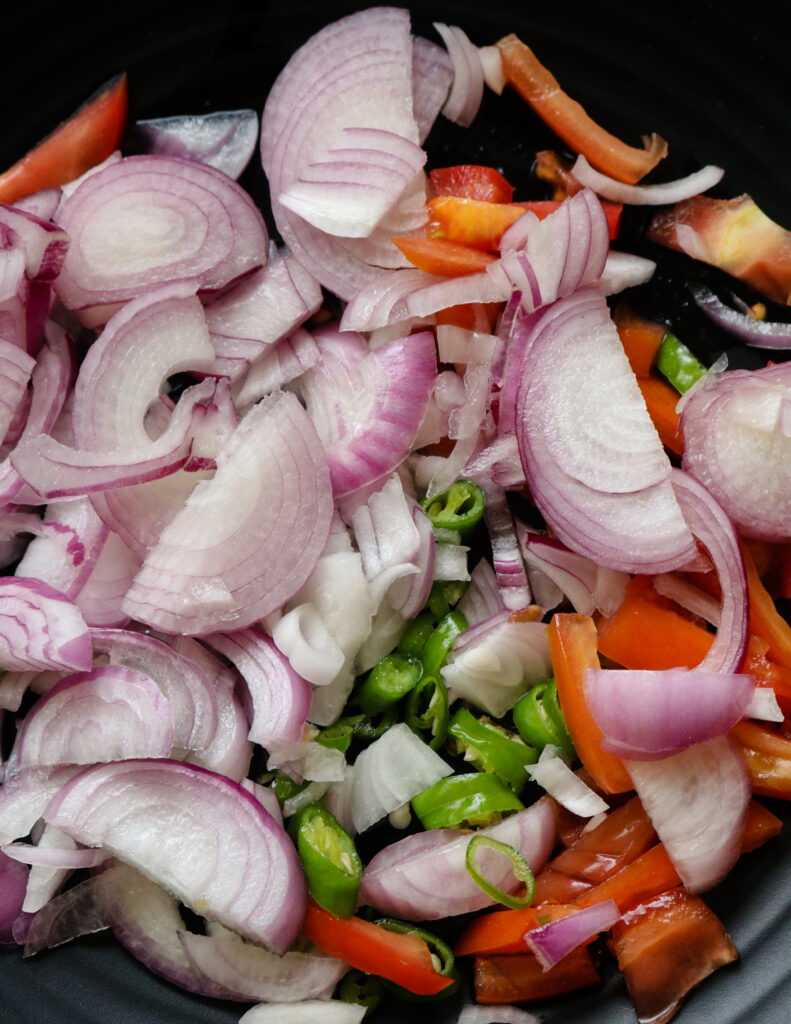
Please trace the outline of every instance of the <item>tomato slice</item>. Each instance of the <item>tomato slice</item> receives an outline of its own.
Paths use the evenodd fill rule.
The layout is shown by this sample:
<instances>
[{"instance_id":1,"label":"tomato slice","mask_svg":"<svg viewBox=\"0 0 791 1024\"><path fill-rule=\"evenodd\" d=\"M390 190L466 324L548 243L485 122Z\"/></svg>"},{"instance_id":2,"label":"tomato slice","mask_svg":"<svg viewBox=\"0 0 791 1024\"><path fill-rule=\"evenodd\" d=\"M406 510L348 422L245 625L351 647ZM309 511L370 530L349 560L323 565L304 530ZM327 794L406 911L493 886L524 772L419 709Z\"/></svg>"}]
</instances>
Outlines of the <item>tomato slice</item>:
<instances>
[{"instance_id":1,"label":"tomato slice","mask_svg":"<svg viewBox=\"0 0 791 1024\"><path fill-rule=\"evenodd\" d=\"M418 995L434 995L454 983L453 979L435 970L428 944L416 935L393 932L357 917L343 918L334 916L310 900L302 933L318 948L329 955L337 957L356 969L385 978Z\"/></svg>"},{"instance_id":2,"label":"tomato slice","mask_svg":"<svg viewBox=\"0 0 791 1024\"><path fill-rule=\"evenodd\" d=\"M105 84L73 114L18 162L0 176L0 202L9 204L44 188L57 187L75 179L110 156L119 146L126 123L128 108L128 94L126 74L120 74Z\"/></svg>"},{"instance_id":3,"label":"tomato slice","mask_svg":"<svg viewBox=\"0 0 791 1024\"><path fill-rule=\"evenodd\" d=\"M429 172L430 185L435 196L457 196L497 203L510 203L513 197L513 188L500 172L490 166L474 165L458 165L449 167L435 169Z\"/></svg>"}]
</instances>

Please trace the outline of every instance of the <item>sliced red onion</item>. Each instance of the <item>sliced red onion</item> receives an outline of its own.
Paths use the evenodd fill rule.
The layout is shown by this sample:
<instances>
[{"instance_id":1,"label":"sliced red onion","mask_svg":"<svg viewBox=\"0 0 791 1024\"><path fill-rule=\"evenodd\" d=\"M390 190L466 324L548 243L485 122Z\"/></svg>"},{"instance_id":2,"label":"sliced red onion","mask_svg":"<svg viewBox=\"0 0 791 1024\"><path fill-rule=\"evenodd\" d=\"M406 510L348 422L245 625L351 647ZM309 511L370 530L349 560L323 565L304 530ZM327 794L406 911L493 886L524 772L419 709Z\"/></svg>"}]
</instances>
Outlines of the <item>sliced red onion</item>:
<instances>
[{"instance_id":1,"label":"sliced red onion","mask_svg":"<svg viewBox=\"0 0 791 1024\"><path fill-rule=\"evenodd\" d=\"M507 609L465 631L455 643L441 672L444 681L456 697L467 700L475 706L496 717L502 717L531 686L552 674L545 622L513 620Z\"/></svg>"},{"instance_id":2,"label":"sliced red onion","mask_svg":"<svg viewBox=\"0 0 791 1024\"><path fill-rule=\"evenodd\" d=\"M687 286L699 308L714 322L746 344L751 346L769 349L791 349L791 323L775 322L758 319L744 312L726 305L704 284L697 282L690 282Z\"/></svg>"},{"instance_id":3,"label":"sliced red onion","mask_svg":"<svg viewBox=\"0 0 791 1024\"><path fill-rule=\"evenodd\" d=\"M364 870L360 891L360 901L386 914L409 920L436 920L482 909L494 903L477 885L467 871L465 861L467 846L473 834L447 829L434 829L408 836L385 848L374 856ZM531 806L478 833L511 845L523 855L535 874L543 867L555 843L555 812L551 801L543 798ZM498 887L513 893L520 884L513 876L510 863L504 866L504 859L491 850L483 849L478 853L478 868Z\"/></svg>"},{"instance_id":4,"label":"sliced red onion","mask_svg":"<svg viewBox=\"0 0 791 1024\"><path fill-rule=\"evenodd\" d=\"M714 643L697 669L705 671L729 673L737 672L742 666L748 638L748 597L746 577L737 533L731 521L712 495L693 477L679 470L673 470L672 481L676 497L693 535L706 549L714 565L720 584L722 596L718 628Z\"/></svg>"},{"instance_id":5,"label":"sliced red onion","mask_svg":"<svg viewBox=\"0 0 791 1024\"><path fill-rule=\"evenodd\" d=\"M564 918L560 918L538 928L532 929L525 934L525 940L528 947L536 956L545 970L550 969L576 948L602 932L609 930L619 919L621 914L614 900L609 899L588 906Z\"/></svg>"},{"instance_id":6,"label":"sliced red onion","mask_svg":"<svg viewBox=\"0 0 791 1024\"><path fill-rule=\"evenodd\" d=\"M61 189L56 187L42 189L18 200L13 204L15 208L31 214L45 221L53 219L61 198Z\"/></svg>"},{"instance_id":7,"label":"sliced red onion","mask_svg":"<svg viewBox=\"0 0 791 1024\"><path fill-rule=\"evenodd\" d=\"M282 955L302 927L307 897L305 881L296 852L288 837L254 797L229 780L196 767L177 762L141 760L88 768L65 786L49 806L44 818L88 846L103 846L166 887L194 910L220 922ZM148 820L155 816L169 821L167 842L159 831L129 829L131 819Z\"/></svg>"},{"instance_id":8,"label":"sliced red onion","mask_svg":"<svg viewBox=\"0 0 791 1024\"><path fill-rule=\"evenodd\" d=\"M271 347L250 365L238 388L236 399L238 406L242 409L254 403L274 390L289 384L315 365L319 361L320 355L319 349L313 337L307 330L298 327L294 332Z\"/></svg>"},{"instance_id":9,"label":"sliced red onion","mask_svg":"<svg viewBox=\"0 0 791 1024\"><path fill-rule=\"evenodd\" d=\"M285 655L296 672L310 683L320 686L329 685L343 668L345 659L343 653L325 625L321 616L312 604L306 603L293 608L282 616L273 628L272 637L279 650Z\"/></svg>"},{"instance_id":10,"label":"sliced red onion","mask_svg":"<svg viewBox=\"0 0 791 1024\"><path fill-rule=\"evenodd\" d=\"M354 778L350 810L351 819L356 832L364 831L410 800L419 792L452 773L452 769L404 723L397 723L359 754L354 765Z\"/></svg>"},{"instance_id":11,"label":"sliced red onion","mask_svg":"<svg viewBox=\"0 0 791 1024\"><path fill-rule=\"evenodd\" d=\"M484 82L482 65L477 48L473 45L464 31L457 26L434 22L434 27L443 40L448 51L453 67L453 79L448 96L441 112L450 120L464 127L468 127L473 122L481 104Z\"/></svg>"},{"instance_id":12,"label":"sliced red onion","mask_svg":"<svg viewBox=\"0 0 791 1024\"><path fill-rule=\"evenodd\" d=\"M348 368L327 353L323 362L303 377L303 393L320 438L327 450L334 495L341 497L392 472L409 454L422 420L436 375L436 356L433 334L422 332L386 344L361 360L350 381Z\"/></svg>"},{"instance_id":13,"label":"sliced red onion","mask_svg":"<svg viewBox=\"0 0 791 1024\"><path fill-rule=\"evenodd\" d=\"M36 361L22 349L8 341L0 339L0 441L4 440L16 413L25 396L28 382Z\"/></svg>"},{"instance_id":14,"label":"sliced red onion","mask_svg":"<svg viewBox=\"0 0 791 1024\"><path fill-rule=\"evenodd\" d=\"M55 287L63 304L76 311L87 326L102 324L123 303L154 286L194 277L204 291L218 289L266 262L268 237L263 218L248 195L228 176L206 165L167 156L132 156L112 164L85 179L58 211L59 224L68 234L72 243Z\"/></svg>"},{"instance_id":15,"label":"sliced red onion","mask_svg":"<svg viewBox=\"0 0 791 1024\"><path fill-rule=\"evenodd\" d=\"M240 109L206 114L178 116L137 121L132 127L129 142L134 152L172 156L195 160L213 167L234 179L238 179L247 166L254 152L258 138L258 114L252 109Z\"/></svg>"},{"instance_id":16,"label":"sliced red onion","mask_svg":"<svg viewBox=\"0 0 791 1024\"><path fill-rule=\"evenodd\" d=\"M422 285L412 277L412 288L403 298L390 309L387 322L393 322L412 317L428 317L445 308L458 304L479 302L483 303L498 302L504 300L510 292L510 286L506 289L502 283L495 280L485 271L478 273L449 278L433 278L424 276Z\"/></svg>"},{"instance_id":17,"label":"sliced red onion","mask_svg":"<svg viewBox=\"0 0 791 1024\"><path fill-rule=\"evenodd\" d=\"M76 604L80 609L87 624L92 627L119 627L127 624L128 617L121 607L123 599L140 567L140 560L117 534L110 532L88 577L76 599Z\"/></svg>"},{"instance_id":18,"label":"sliced red onion","mask_svg":"<svg viewBox=\"0 0 791 1024\"><path fill-rule=\"evenodd\" d=\"M271 771L277 768L284 772L295 781L341 782L345 777L347 765L343 751L328 747L313 740L308 740L273 748L267 762L267 767Z\"/></svg>"},{"instance_id":19,"label":"sliced red onion","mask_svg":"<svg viewBox=\"0 0 791 1024\"><path fill-rule=\"evenodd\" d=\"M191 752L187 760L241 783L249 773L252 756L252 742L248 739L249 725L241 700L236 693L236 675L231 671L224 668L214 681L219 710L217 729L211 744L203 750Z\"/></svg>"},{"instance_id":20,"label":"sliced red onion","mask_svg":"<svg viewBox=\"0 0 791 1024\"><path fill-rule=\"evenodd\" d=\"M367 1011L365 1005L345 1002L334 999L320 999L318 1000L307 1000L299 1004L287 1003L265 1003L254 1006L241 1017L239 1024L360 1024Z\"/></svg>"},{"instance_id":21,"label":"sliced red onion","mask_svg":"<svg viewBox=\"0 0 791 1024\"><path fill-rule=\"evenodd\" d=\"M410 315L406 308L406 299L415 292L430 285L443 284L445 279L412 267L398 270L381 271L351 297L344 310L339 326L342 331L369 331L404 321L404 328L408 329ZM440 304L436 308L445 308Z\"/></svg>"},{"instance_id":22,"label":"sliced red onion","mask_svg":"<svg viewBox=\"0 0 791 1024\"><path fill-rule=\"evenodd\" d=\"M714 626L718 627L721 617L720 602L709 594L688 581L673 574L667 573L654 576L652 584L657 593L670 599L683 608ZM606 615L610 617L614 612Z\"/></svg>"},{"instance_id":23,"label":"sliced red onion","mask_svg":"<svg viewBox=\"0 0 791 1024\"><path fill-rule=\"evenodd\" d=\"M717 672L698 668L691 671L684 669L670 669L663 671L587 670L585 676L586 701L603 735L602 747L623 757L638 760L656 760L724 734L744 716L755 687L753 677L737 673Z\"/></svg>"},{"instance_id":24,"label":"sliced red onion","mask_svg":"<svg viewBox=\"0 0 791 1024\"><path fill-rule=\"evenodd\" d=\"M0 945L14 942L13 931L14 922L22 911L28 879L28 869L26 865L13 859L0 849Z\"/></svg>"},{"instance_id":25,"label":"sliced red onion","mask_svg":"<svg viewBox=\"0 0 791 1024\"><path fill-rule=\"evenodd\" d=\"M22 699L32 680L39 674L35 671L18 672L6 671L0 679L0 709L11 711L17 711L21 705Z\"/></svg>"},{"instance_id":26,"label":"sliced red onion","mask_svg":"<svg viewBox=\"0 0 791 1024\"><path fill-rule=\"evenodd\" d=\"M612 178L594 169L588 162L584 156L579 154L570 172L581 184L594 190L598 195L613 201L633 205L669 205L699 194L719 183L725 173L723 169L712 165L706 166L684 178L673 181L650 185L629 185Z\"/></svg>"},{"instance_id":27,"label":"sliced red onion","mask_svg":"<svg viewBox=\"0 0 791 1024\"><path fill-rule=\"evenodd\" d=\"M227 634L217 633L207 638L207 643L234 663L248 687L253 705L253 718L248 738L266 748L297 742L302 736L310 705L311 687L293 668L271 639L253 627Z\"/></svg>"},{"instance_id":28,"label":"sliced red onion","mask_svg":"<svg viewBox=\"0 0 791 1024\"><path fill-rule=\"evenodd\" d=\"M577 816L589 818L607 811L609 807L604 800L574 773L552 745L548 744L542 752L538 762L525 768L532 780L537 783L562 806Z\"/></svg>"},{"instance_id":29,"label":"sliced red onion","mask_svg":"<svg viewBox=\"0 0 791 1024\"><path fill-rule=\"evenodd\" d=\"M7 773L0 791L0 846L27 836L43 814L48 804L62 786L80 770L77 765L53 769L36 769L16 774Z\"/></svg>"},{"instance_id":30,"label":"sliced red onion","mask_svg":"<svg viewBox=\"0 0 791 1024\"><path fill-rule=\"evenodd\" d=\"M93 934L107 929L108 924L105 918L99 895L101 883L98 876L87 879L59 894L33 915L27 925L23 941L25 958L44 950L57 947L85 935Z\"/></svg>"},{"instance_id":31,"label":"sliced red onion","mask_svg":"<svg viewBox=\"0 0 791 1024\"><path fill-rule=\"evenodd\" d=\"M467 566L467 556L470 549L452 541L437 543L435 552L434 580L447 581L468 581L470 577Z\"/></svg>"},{"instance_id":32,"label":"sliced red onion","mask_svg":"<svg viewBox=\"0 0 791 1024\"><path fill-rule=\"evenodd\" d=\"M457 606L464 616L470 628L502 611L504 607L495 572L486 558L482 558L472 571L470 585Z\"/></svg>"},{"instance_id":33,"label":"sliced red onion","mask_svg":"<svg viewBox=\"0 0 791 1024\"><path fill-rule=\"evenodd\" d=\"M271 613L292 596L311 574L327 538L333 508L327 462L313 425L295 396L287 393L256 405L241 422L231 441L219 455L214 479L200 483L146 558L124 601L124 610L132 617L169 633L207 634L226 628L240 629Z\"/></svg>"},{"instance_id":34,"label":"sliced red onion","mask_svg":"<svg viewBox=\"0 0 791 1024\"><path fill-rule=\"evenodd\" d=\"M669 481L671 466L651 422L603 297L586 288L554 304L535 324L525 350L517 399L517 440L532 496L556 535L567 547L603 565L629 572L659 572L691 562L696 550ZM617 410L618 428L602 403L604 393L610 397L606 408ZM609 379L594 387L593 382L606 365ZM570 450L568 437L579 439Z\"/></svg>"},{"instance_id":35,"label":"sliced red onion","mask_svg":"<svg viewBox=\"0 0 791 1024\"><path fill-rule=\"evenodd\" d=\"M774 722L782 722L785 716L779 705L774 690L769 687L756 686L752 696L744 712L744 717Z\"/></svg>"},{"instance_id":36,"label":"sliced red onion","mask_svg":"<svg viewBox=\"0 0 791 1024\"><path fill-rule=\"evenodd\" d=\"M440 46L422 37L414 37L412 52L413 109L418 131L418 140L422 145L429 133L447 97L453 78L453 72L449 54Z\"/></svg>"},{"instance_id":37,"label":"sliced red onion","mask_svg":"<svg viewBox=\"0 0 791 1024\"><path fill-rule=\"evenodd\" d=\"M503 606L512 612L528 607L532 597L520 546L518 542L514 518L508 505L505 489L486 482L481 482L486 498L484 513L484 519L492 546L493 565Z\"/></svg>"},{"instance_id":38,"label":"sliced red onion","mask_svg":"<svg viewBox=\"0 0 791 1024\"><path fill-rule=\"evenodd\" d=\"M507 82L502 66L502 61L499 49L494 45L478 47L478 53L482 68L485 84L494 92L501 96Z\"/></svg>"},{"instance_id":39,"label":"sliced red onion","mask_svg":"<svg viewBox=\"0 0 791 1024\"><path fill-rule=\"evenodd\" d=\"M0 599L2 603L0 614L0 666L5 669L46 669L87 670L91 663L92 649L88 629L77 607L60 593L39 580L6 577L0 579Z\"/></svg>"},{"instance_id":40,"label":"sliced red onion","mask_svg":"<svg viewBox=\"0 0 791 1024\"><path fill-rule=\"evenodd\" d=\"M95 887L95 900L102 918L127 950L152 971L186 990L214 998L235 999L234 994L197 972L183 950L179 936L186 926L179 909L178 901L163 888L128 865L120 862L115 862L100 874L89 880Z\"/></svg>"},{"instance_id":41,"label":"sliced red onion","mask_svg":"<svg viewBox=\"0 0 791 1024\"><path fill-rule=\"evenodd\" d=\"M32 213L0 203L0 228L12 231L16 246L20 246L25 258L25 270L28 279L52 282L61 271L69 246L69 236L62 227L39 217Z\"/></svg>"},{"instance_id":42,"label":"sliced red onion","mask_svg":"<svg viewBox=\"0 0 791 1024\"><path fill-rule=\"evenodd\" d=\"M397 474L392 474L381 488L369 496L366 502L357 507L352 515L351 520L366 577L373 588L378 603L395 580L405 575L415 575L421 551L421 537L400 479Z\"/></svg>"},{"instance_id":43,"label":"sliced red onion","mask_svg":"<svg viewBox=\"0 0 791 1024\"><path fill-rule=\"evenodd\" d=\"M649 259L633 254L611 250L608 254L599 284L599 289L603 294L608 296L645 283L651 279L656 269L656 263Z\"/></svg>"},{"instance_id":44,"label":"sliced red onion","mask_svg":"<svg viewBox=\"0 0 791 1024\"><path fill-rule=\"evenodd\" d=\"M322 301L322 292L318 283L287 250L279 250L270 245L270 255L266 266L246 277L206 307L206 318L211 338L219 360L240 360L247 364L267 351L268 347L291 332L318 310Z\"/></svg>"},{"instance_id":45,"label":"sliced red onion","mask_svg":"<svg viewBox=\"0 0 791 1024\"><path fill-rule=\"evenodd\" d=\"M169 703L157 685L147 676L135 670L118 666L102 666L91 671L66 677L37 702L20 727L12 756L14 763L22 769L73 764L91 764L137 757L167 757L173 745L173 716Z\"/></svg>"},{"instance_id":46,"label":"sliced red onion","mask_svg":"<svg viewBox=\"0 0 791 1024\"><path fill-rule=\"evenodd\" d=\"M219 984L240 999L270 1002L296 1003L311 999L327 999L340 979L350 969L343 961L317 953L290 951L280 957L258 945L244 941L241 937L221 926L212 925L209 934L203 935L182 931L179 938L191 963L200 974Z\"/></svg>"},{"instance_id":47,"label":"sliced red onion","mask_svg":"<svg viewBox=\"0 0 791 1024\"><path fill-rule=\"evenodd\" d=\"M96 867L108 858L105 851L82 848L66 849L60 848L43 848L39 846L25 843L13 843L2 847L2 852L13 859L24 864L54 868L75 869Z\"/></svg>"},{"instance_id":48,"label":"sliced red onion","mask_svg":"<svg viewBox=\"0 0 791 1024\"><path fill-rule=\"evenodd\" d=\"M218 701L212 684L205 671L192 659L181 655L160 640L146 634L111 628L95 628L90 631L94 652L108 654L111 665L121 666L143 674L152 680L164 695L171 710L175 727L173 744L178 752L202 751L212 742L217 728L218 716Z\"/></svg>"},{"instance_id":49,"label":"sliced red onion","mask_svg":"<svg viewBox=\"0 0 791 1024\"><path fill-rule=\"evenodd\" d=\"M729 736L725 735L690 747L663 760L626 762L638 795L685 886L692 892L705 891L724 879L740 855L743 824L751 796L751 785L742 750Z\"/></svg>"},{"instance_id":50,"label":"sliced red onion","mask_svg":"<svg viewBox=\"0 0 791 1024\"><path fill-rule=\"evenodd\" d=\"M581 614L590 615L597 609L607 617L614 615L624 598L629 577L627 573L597 565L590 559L570 550L558 540L522 527L518 532L523 556L528 563L538 569L557 585L560 590L570 601L575 610Z\"/></svg>"},{"instance_id":51,"label":"sliced red onion","mask_svg":"<svg viewBox=\"0 0 791 1024\"><path fill-rule=\"evenodd\" d=\"M417 572L397 580L390 586L387 596L388 602L399 615L406 619L415 617L427 602L434 576L434 564L436 556L436 548L434 531L430 520L416 500L410 499L412 518L419 537L419 550L415 564Z\"/></svg>"},{"instance_id":52,"label":"sliced red onion","mask_svg":"<svg viewBox=\"0 0 791 1024\"><path fill-rule=\"evenodd\" d=\"M22 908L23 912L33 914L40 910L59 890L71 873L70 868L33 866L29 874L24 903ZM46 824L41 831L37 844L38 850L50 850L73 851L77 849L77 843L60 830Z\"/></svg>"}]
</instances>

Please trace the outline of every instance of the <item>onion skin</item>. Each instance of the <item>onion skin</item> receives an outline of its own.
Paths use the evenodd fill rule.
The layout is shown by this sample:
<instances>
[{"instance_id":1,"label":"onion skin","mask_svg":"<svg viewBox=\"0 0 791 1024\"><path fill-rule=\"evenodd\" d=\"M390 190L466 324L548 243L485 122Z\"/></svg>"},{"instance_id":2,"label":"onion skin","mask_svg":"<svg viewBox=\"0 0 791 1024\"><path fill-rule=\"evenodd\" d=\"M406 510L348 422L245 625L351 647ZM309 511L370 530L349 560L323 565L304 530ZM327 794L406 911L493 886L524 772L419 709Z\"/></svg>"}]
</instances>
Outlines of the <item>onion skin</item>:
<instances>
[{"instance_id":1,"label":"onion skin","mask_svg":"<svg viewBox=\"0 0 791 1024\"><path fill-rule=\"evenodd\" d=\"M296 851L284 831L253 796L233 782L197 767L174 761L134 760L88 768L66 784L48 807L44 818L87 846L103 845L120 859L139 867L197 912L222 923L279 953L285 952L300 931L307 906L307 887ZM169 842L160 830L129 828L131 820L149 821L154 817L168 821Z\"/></svg>"}]
</instances>

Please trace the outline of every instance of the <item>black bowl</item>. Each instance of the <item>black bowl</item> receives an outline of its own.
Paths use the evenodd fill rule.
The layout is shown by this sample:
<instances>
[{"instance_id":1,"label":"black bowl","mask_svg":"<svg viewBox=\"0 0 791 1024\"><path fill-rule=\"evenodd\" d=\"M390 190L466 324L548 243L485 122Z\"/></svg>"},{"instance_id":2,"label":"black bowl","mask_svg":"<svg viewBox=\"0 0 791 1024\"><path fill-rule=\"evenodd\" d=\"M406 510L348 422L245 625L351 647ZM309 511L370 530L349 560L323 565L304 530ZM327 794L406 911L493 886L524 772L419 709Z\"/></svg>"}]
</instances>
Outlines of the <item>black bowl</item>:
<instances>
[{"instance_id":1,"label":"black bowl","mask_svg":"<svg viewBox=\"0 0 791 1024\"><path fill-rule=\"evenodd\" d=\"M727 169L717 195L751 194L770 217L791 226L791 142L789 32L791 16L783 0L758 0L734 8L711 0L669 0L658 2L568 0L548 4L434 0L413 10L414 29L431 37L433 20L459 25L481 46L513 30L526 40L569 92L614 133L636 145L644 132L657 131L670 142L670 157L657 173L667 179L712 162ZM116 7L45 3L18 5L4 15L3 102L0 166L10 165L106 80L124 69L129 75L131 119L246 107L261 109L271 83L294 49L323 24L366 4L293 0L280 4L258 2L194 3L185 8L141 0ZM15 1024L222 1024L238 1020L245 1007L196 999L151 975L104 934L23 961L16 950L2 950L0 1020ZM677 1018L684 1024L788 1024L791 996L791 840L786 833L741 860L727 881L705 897L727 926L741 954L740 962L720 970L689 997ZM554 142L515 96L489 97L471 130L441 123L429 141L430 166L469 161L497 165L526 194L537 192L529 171L535 151ZM549 1024L633 1024L636 1018L619 975L610 969L600 990L532 1008ZM377 1017L386 1024L408 1017L444 1024L455 1020L466 991L453 1002L425 1006L394 1002ZM660 293L646 297L686 325L685 341L693 347L716 348L699 322L684 320L684 304L674 292L672 273ZM266 203L266 184L256 158L242 180L262 205ZM785 819L786 806L768 802Z\"/></svg>"}]
</instances>

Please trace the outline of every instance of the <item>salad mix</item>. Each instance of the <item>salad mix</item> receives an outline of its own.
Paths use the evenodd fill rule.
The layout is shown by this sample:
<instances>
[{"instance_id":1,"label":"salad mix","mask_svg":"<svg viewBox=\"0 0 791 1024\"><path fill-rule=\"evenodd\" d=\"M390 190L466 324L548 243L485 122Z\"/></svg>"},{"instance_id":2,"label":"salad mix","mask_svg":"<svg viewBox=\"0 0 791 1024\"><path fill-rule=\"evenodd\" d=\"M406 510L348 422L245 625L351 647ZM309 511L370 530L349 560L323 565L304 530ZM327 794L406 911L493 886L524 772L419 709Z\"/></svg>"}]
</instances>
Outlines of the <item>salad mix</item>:
<instances>
[{"instance_id":1,"label":"salad mix","mask_svg":"<svg viewBox=\"0 0 791 1024\"><path fill-rule=\"evenodd\" d=\"M789 435L791 329L780 309L791 300L791 235L746 196L727 195L724 169L710 165L670 181L661 171L671 145L654 133L635 148L596 123L516 34L480 47L457 25L435 24L436 38L415 35L406 9L376 6L328 24L290 57L263 108L129 123L126 77L113 80L0 179L1 539L0 698L6 737L0 805L0 938L32 955L105 928L153 972L193 994L238 1003L242 1022L357 1022L390 1000L446 1002L461 1022L530 1022L545 1000L595 988L619 969L640 1021L669 1021L689 991L740 954L706 897L740 859L781 831L771 800L791 798L791 629L780 612L791 595ZM479 163L433 165L430 135L442 121L471 126L487 92L515 91L553 133L556 147L536 153L533 195L520 195L500 169ZM640 298L662 259L680 261L690 304L756 354L751 370L700 357ZM272 202L263 211L237 182L250 162L260 158Z\"/></svg>"}]
</instances>

